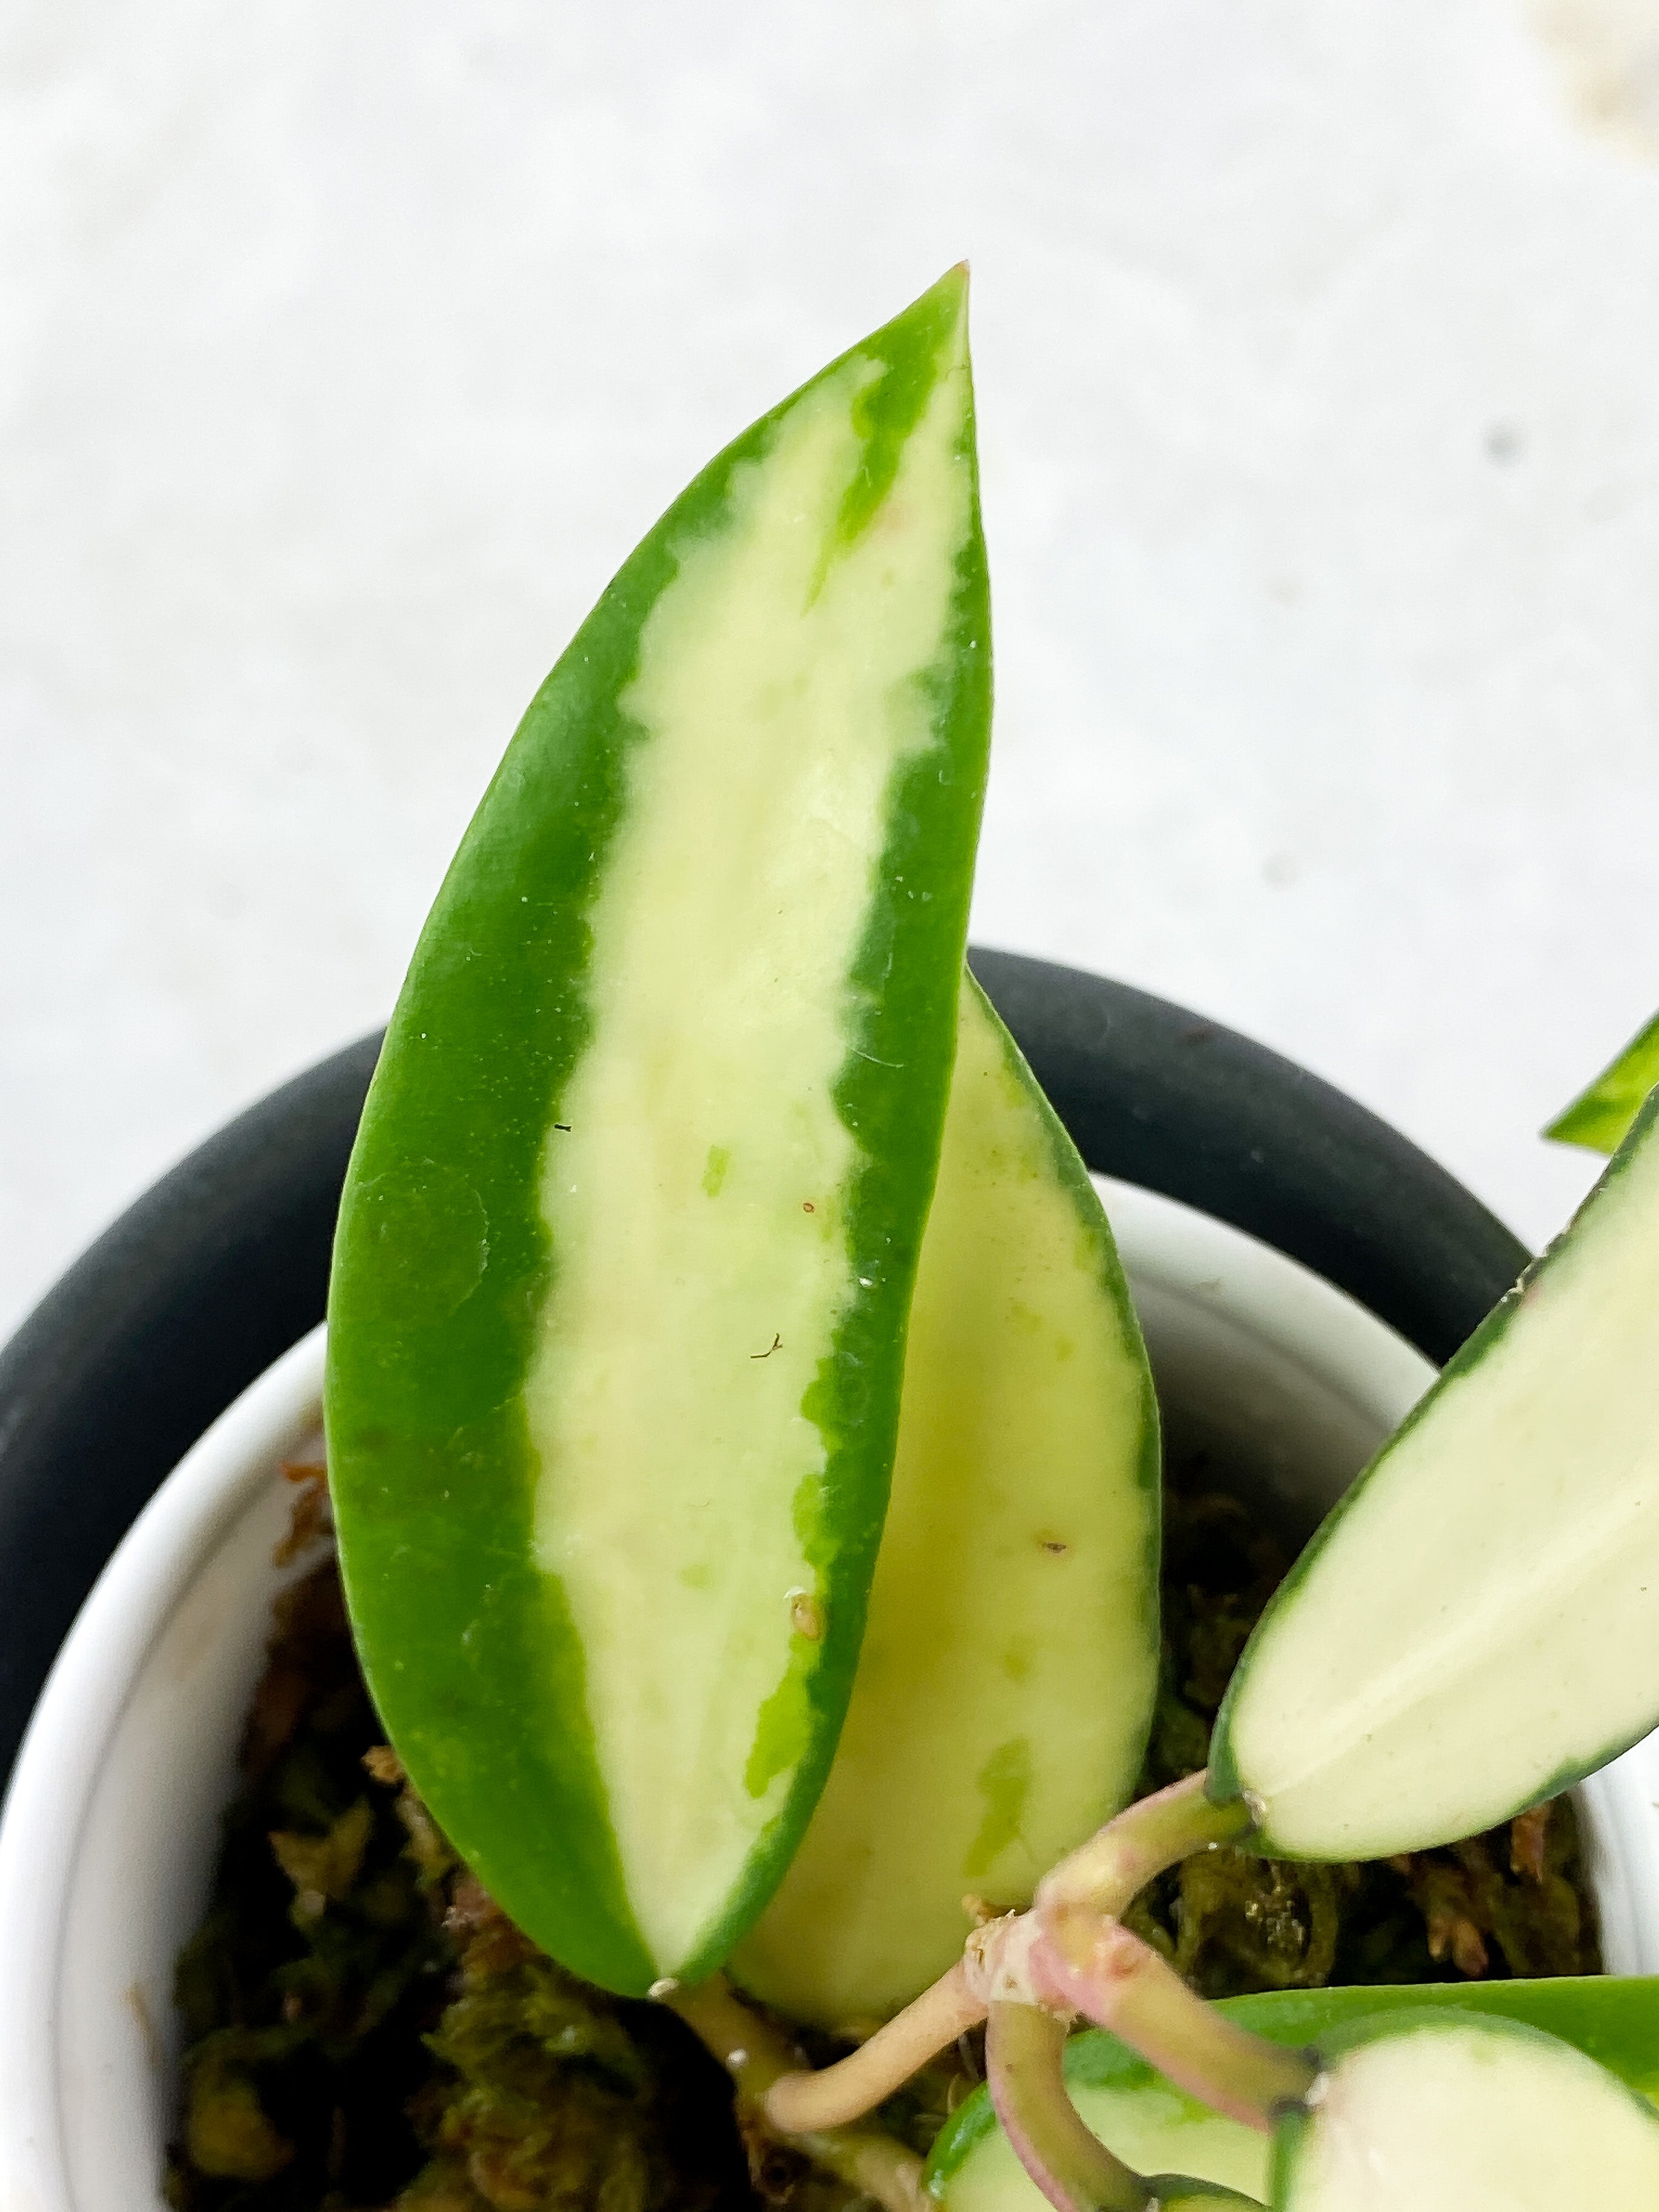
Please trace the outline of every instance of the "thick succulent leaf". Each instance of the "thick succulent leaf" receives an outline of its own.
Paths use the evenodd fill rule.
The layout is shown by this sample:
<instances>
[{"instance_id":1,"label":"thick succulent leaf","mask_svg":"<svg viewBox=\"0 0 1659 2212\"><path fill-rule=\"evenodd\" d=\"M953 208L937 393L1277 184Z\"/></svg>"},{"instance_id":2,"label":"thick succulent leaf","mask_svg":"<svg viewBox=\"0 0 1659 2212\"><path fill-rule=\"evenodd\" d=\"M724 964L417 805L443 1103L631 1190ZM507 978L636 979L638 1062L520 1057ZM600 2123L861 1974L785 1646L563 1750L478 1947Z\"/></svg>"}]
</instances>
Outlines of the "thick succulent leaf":
<instances>
[{"instance_id":1,"label":"thick succulent leaf","mask_svg":"<svg viewBox=\"0 0 1659 2212\"><path fill-rule=\"evenodd\" d=\"M1331 2039L1357 2021L1404 2013L1472 2014L1519 2021L1555 2035L1589 2057L1652 2104L1659 2104L1659 1980L1595 1977L1278 1992L1224 2001L1218 2009L1239 2024L1287 2049L1303 2048ZM1271 2186L1272 2144L1267 2136L1214 2113L1182 2091L1112 2035L1092 2030L1073 2037L1066 2048L1066 2085L1087 2124L1117 2155L1142 2172L1173 2170L1262 2199ZM987 2092L981 2088L959 2107L934 2145L927 2169L927 2187L949 2212L1040 2212L1043 2201L1000 2129Z\"/></svg>"},{"instance_id":2,"label":"thick succulent leaf","mask_svg":"<svg viewBox=\"0 0 1659 2212\"><path fill-rule=\"evenodd\" d=\"M1547 1138L1611 1155L1627 1134L1645 1098L1659 1082L1659 1014L1656 1016L1600 1076L1542 1133Z\"/></svg>"},{"instance_id":3,"label":"thick succulent leaf","mask_svg":"<svg viewBox=\"0 0 1659 2212\"><path fill-rule=\"evenodd\" d=\"M1649 1104L1570 1228L1485 1322L1324 1524L1265 1613L1235 1673L1212 1741L1213 1794L1253 1800L1263 1848L1274 1855L1346 1861L1425 1848L1487 1829L1597 1768L1659 1723L1659 1099Z\"/></svg>"},{"instance_id":4,"label":"thick succulent leaf","mask_svg":"<svg viewBox=\"0 0 1659 2212\"><path fill-rule=\"evenodd\" d=\"M714 1966L775 1886L821 1787L850 1691L895 1444L906 1320L941 1139L988 735L988 620L960 271L741 436L701 475L625 564L531 707L448 873L398 1006L347 1181L331 1291L328 1424L347 1589L374 1695L422 1797L505 1909L566 1965L622 1991Z\"/></svg>"},{"instance_id":5,"label":"thick succulent leaf","mask_svg":"<svg viewBox=\"0 0 1659 2212\"><path fill-rule=\"evenodd\" d=\"M890 2014L951 1965L963 1946L964 1892L1005 1908L1025 1903L1040 1873L1129 1799L1140 1767L1158 1676L1158 1413L1143 1346L1103 1212L1081 1161L979 986L964 975L956 1061L939 1174L911 1310L897 1456L854 1692L827 1787L783 1884L732 1960L738 1978L788 2015L831 2028Z\"/></svg>"},{"instance_id":6,"label":"thick succulent leaf","mask_svg":"<svg viewBox=\"0 0 1659 2212\"><path fill-rule=\"evenodd\" d=\"M1276 2131L1271 2202L1277 2212L1555 2212L1567 2205L1598 2208L1598 2212L1649 2212L1659 2200L1659 2114L1616 2078L1568 2044L1514 2021L1472 2013L1458 2020L1446 2014L1404 2014L1358 2027L1321 2051L1323 2068L1308 2111L1285 2117Z\"/></svg>"}]
</instances>

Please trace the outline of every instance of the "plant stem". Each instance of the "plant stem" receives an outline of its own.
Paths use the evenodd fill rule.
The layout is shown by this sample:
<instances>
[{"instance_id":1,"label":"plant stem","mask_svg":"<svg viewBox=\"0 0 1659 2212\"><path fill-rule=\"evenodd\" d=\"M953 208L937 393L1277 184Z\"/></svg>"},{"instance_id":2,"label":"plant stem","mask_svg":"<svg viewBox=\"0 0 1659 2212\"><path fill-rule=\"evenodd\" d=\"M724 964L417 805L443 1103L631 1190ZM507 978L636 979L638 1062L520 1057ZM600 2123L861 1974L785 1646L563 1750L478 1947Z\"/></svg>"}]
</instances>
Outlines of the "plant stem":
<instances>
[{"instance_id":1,"label":"plant stem","mask_svg":"<svg viewBox=\"0 0 1659 2212\"><path fill-rule=\"evenodd\" d=\"M1235 2026L1192 1991L1160 1955L1113 1917L1074 1907L1051 1917L1030 1953L1030 1973L1040 1997L1052 2004L1070 2006L1116 2034L1182 2088L1225 2116L1263 2132L1271 2132L1279 2112L1304 2099L1317 2076L1317 2064L1305 2053L1284 2049Z\"/></svg>"},{"instance_id":2,"label":"plant stem","mask_svg":"<svg viewBox=\"0 0 1659 2212\"><path fill-rule=\"evenodd\" d=\"M797 2071L796 2054L772 2026L734 1996L722 1975L694 1987L665 1991L663 1999L696 2033L732 2078L739 2104L772 2134L857 2191L873 2199L886 2212L933 2212L921 2183L923 2162L916 2154L880 2130L828 2127L786 2131L767 2112L767 2095L776 2082Z\"/></svg>"},{"instance_id":3,"label":"plant stem","mask_svg":"<svg viewBox=\"0 0 1659 2212\"><path fill-rule=\"evenodd\" d=\"M986 2051L988 2087L999 2119L1023 2166L1057 2212L1144 2212L1152 2194L1143 2179L1115 2157L1086 2126L1070 2099L1063 2079L1062 2061L1067 2031L1066 2021L1049 2012L1022 2004L998 2001L989 2008Z\"/></svg>"},{"instance_id":4,"label":"plant stem","mask_svg":"<svg viewBox=\"0 0 1659 2212\"><path fill-rule=\"evenodd\" d=\"M1153 1875L1184 1856L1248 1833L1253 1817L1243 1801L1217 1806L1205 1796L1206 1776L1198 1774L1126 1808L1043 1879L1033 1913L997 1923L969 1941L971 1965L960 1962L849 2057L819 2072L794 2072L779 2082L765 2100L769 2124L789 2134L845 2124L872 2110L965 2030L984 2019L992 1994L1041 2004L1046 1998L1023 1984L1026 1948L1050 1917L1081 1908L1093 1917L1120 1912Z\"/></svg>"},{"instance_id":5,"label":"plant stem","mask_svg":"<svg viewBox=\"0 0 1659 2212\"><path fill-rule=\"evenodd\" d=\"M1128 1807L1045 1875L1038 1887L1035 1907L1040 1917L1070 1906L1085 1906L1097 1913L1120 1916L1142 1888L1161 1871L1199 1850L1243 1838L1255 1824L1249 1807L1243 1799L1216 1805L1206 1796L1207 1774L1199 1772Z\"/></svg>"},{"instance_id":6,"label":"plant stem","mask_svg":"<svg viewBox=\"0 0 1659 2212\"><path fill-rule=\"evenodd\" d=\"M848 2057L820 2071L791 2070L774 2083L764 2098L765 2118L773 2128L790 2136L842 2125L867 2113L931 2059L986 2016L986 2004L969 1991L963 1964L960 1961Z\"/></svg>"}]
</instances>

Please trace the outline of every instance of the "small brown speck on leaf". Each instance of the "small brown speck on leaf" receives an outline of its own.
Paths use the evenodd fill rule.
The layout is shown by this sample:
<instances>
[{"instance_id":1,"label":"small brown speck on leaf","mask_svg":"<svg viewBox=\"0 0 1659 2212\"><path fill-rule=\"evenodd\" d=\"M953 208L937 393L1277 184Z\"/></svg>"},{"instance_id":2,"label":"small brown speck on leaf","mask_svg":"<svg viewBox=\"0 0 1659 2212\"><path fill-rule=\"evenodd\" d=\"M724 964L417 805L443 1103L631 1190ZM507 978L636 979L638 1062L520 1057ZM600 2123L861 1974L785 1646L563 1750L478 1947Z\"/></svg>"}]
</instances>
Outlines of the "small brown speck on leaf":
<instances>
[{"instance_id":1,"label":"small brown speck on leaf","mask_svg":"<svg viewBox=\"0 0 1659 2212\"><path fill-rule=\"evenodd\" d=\"M823 1609L817 1599L809 1591L797 1590L791 1593L790 1616L793 1629L797 1633L811 1641L820 1640L823 1635L824 1625Z\"/></svg>"}]
</instances>

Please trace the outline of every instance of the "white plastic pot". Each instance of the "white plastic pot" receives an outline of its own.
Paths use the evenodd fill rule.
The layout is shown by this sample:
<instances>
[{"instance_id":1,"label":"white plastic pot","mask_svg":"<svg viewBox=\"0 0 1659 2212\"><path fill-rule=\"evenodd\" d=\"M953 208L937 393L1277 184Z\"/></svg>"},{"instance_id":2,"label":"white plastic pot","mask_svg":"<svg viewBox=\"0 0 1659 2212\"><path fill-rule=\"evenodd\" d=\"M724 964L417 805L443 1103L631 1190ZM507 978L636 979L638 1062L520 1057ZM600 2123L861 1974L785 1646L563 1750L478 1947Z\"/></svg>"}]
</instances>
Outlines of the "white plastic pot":
<instances>
[{"instance_id":1,"label":"white plastic pot","mask_svg":"<svg viewBox=\"0 0 1659 2212\"><path fill-rule=\"evenodd\" d=\"M159 2203L162 2157L176 2111L171 1968L204 1899L242 1720L261 1668L272 1599L283 1577L270 1562L293 1503L277 1465L315 1450L323 1346L320 1329L297 1345L219 1419L162 1486L112 1559L76 1620L37 1708L0 1821L0 1917L9 1969L0 1981L0 2212L144 2212ZM1182 1444L1210 1442L1251 1502L1300 1533L1338 1493L1431 1379L1423 1358L1364 1309L1291 1261L1208 1217L1125 1184L1103 1186L1154 1360L1172 1434ZM1610 1972L1659 1972L1659 1738L1639 1747L1579 1791L1579 1808Z\"/></svg>"}]
</instances>

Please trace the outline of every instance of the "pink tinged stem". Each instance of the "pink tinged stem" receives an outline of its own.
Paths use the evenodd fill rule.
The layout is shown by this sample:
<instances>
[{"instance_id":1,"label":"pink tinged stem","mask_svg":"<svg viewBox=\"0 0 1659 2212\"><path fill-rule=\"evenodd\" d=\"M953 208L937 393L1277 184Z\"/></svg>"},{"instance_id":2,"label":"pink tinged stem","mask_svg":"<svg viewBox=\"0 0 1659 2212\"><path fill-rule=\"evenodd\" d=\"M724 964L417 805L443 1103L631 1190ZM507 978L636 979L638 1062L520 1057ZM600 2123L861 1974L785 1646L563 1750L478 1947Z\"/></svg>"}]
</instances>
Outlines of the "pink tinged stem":
<instances>
[{"instance_id":1,"label":"pink tinged stem","mask_svg":"<svg viewBox=\"0 0 1659 2212\"><path fill-rule=\"evenodd\" d=\"M1216 1805L1206 1796L1207 1774L1199 1772L1128 1807L1050 1871L1038 1886L1035 1906L1040 1915L1067 1906L1086 1906L1097 1912L1118 1917L1155 1875L1197 1851L1243 1838L1255 1825L1251 1808L1243 1798Z\"/></svg>"},{"instance_id":2,"label":"pink tinged stem","mask_svg":"<svg viewBox=\"0 0 1659 2212\"><path fill-rule=\"evenodd\" d=\"M1280 2112L1304 2100L1317 2076L1317 2066L1306 2054L1278 2046L1237 2027L1194 1993L1158 1953L1109 1916L1076 1907L1047 1915L1029 1954L1029 1972L1040 2000L1079 2011L1127 2044L1181 2088L1224 2116L1263 2132L1271 2132Z\"/></svg>"},{"instance_id":3,"label":"pink tinged stem","mask_svg":"<svg viewBox=\"0 0 1659 2212\"><path fill-rule=\"evenodd\" d=\"M849 2057L820 2071L792 2071L776 2081L765 2094L763 2110L768 2124L790 2136L842 2126L870 2112L930 2060L986 2016L985 2002L969 1991L963 1964L959 1962Z\"/></svg>"},{"instance_id":4,"label":"pink tinged stem","mask_svg":"<svg viewBox=\"0 0 1659 2212\"><path fill-rule=\"evenodd\" d=\"M846 2124L872 2110L960 2034L982 2020L1005 1955L1018 1963L996 1993L1030 2002L1034 1993L1021 1983L1021 1942L1055 1913L1082 1908L1097 1914L1120 1912L1156 1874L1187 1856L1248 1834L1254 1821L1243 1801L1215 1806L1206 1795L1206 1777L1200 1773L1131 1806L1051 1871L1039 1887L1033 1914L999 1923L969 1941L971 1964L958 1963L849 2057L818 2072L796 2071L783 2076L765 2096L764 2111L769 2124L790 2135Z\"/></svg>"},{"instance_id":5,"label":"pink tinged stem","mask_svg":"<svg viewBox=\"0 0 1659 2212\"><path fill-rule=\"evenodd\" d=\"M1145 2212L1152 2195L1142 2179L1115 2158L1085 2125L1066 2090L1062 2063L1068 2027L1063 2019L1042 2008L1000 2001L990 2006L986 2049L988 2087L999 2119L1023 2166L1057 2212Z\"/></svg>"}]
</instances>

